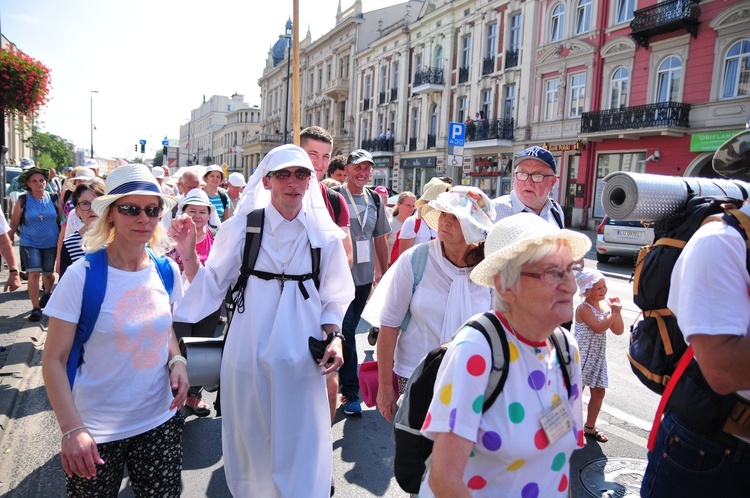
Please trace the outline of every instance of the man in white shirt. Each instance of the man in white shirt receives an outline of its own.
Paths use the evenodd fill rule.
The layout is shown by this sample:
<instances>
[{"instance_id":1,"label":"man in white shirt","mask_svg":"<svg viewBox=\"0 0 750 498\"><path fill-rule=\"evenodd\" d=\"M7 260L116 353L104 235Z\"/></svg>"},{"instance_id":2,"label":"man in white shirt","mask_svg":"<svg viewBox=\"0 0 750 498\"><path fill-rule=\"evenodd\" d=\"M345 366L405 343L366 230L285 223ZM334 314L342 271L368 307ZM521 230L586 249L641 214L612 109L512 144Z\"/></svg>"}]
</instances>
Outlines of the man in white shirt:
<instances>
[{"instance_id":1,"label":"man in white shirt","mask_svg":"<svg viewBox=\"0 0 750 498\"><path fill-rule=\"evenodd\" d=\"M13 291L19 288L21 284L15 252L12 244L8 235L10 228L1 207L0 209L0 254L8 267L9 275L4 288L5 291Z\"/></svg>"}]
</instances>

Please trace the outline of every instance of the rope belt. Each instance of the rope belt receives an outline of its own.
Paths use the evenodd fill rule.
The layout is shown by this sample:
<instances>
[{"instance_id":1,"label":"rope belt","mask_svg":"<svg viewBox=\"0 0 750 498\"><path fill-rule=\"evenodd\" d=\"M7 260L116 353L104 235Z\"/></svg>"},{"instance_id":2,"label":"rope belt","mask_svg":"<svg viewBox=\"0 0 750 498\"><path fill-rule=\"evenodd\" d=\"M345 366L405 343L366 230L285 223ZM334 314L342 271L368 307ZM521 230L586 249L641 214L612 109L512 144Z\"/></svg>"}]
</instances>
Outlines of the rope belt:
<instances>
[{"instance_id":1,"label":"rope belt","mask_svg":"<svg viewBox=\"0 0 750 498\"><path fill-rule=\"evenodd\" d=\"M317 278L318 272L299 275L289 275L284 273L278 274L267 272L254 270L250 270L249 274L264 280L275 280L279 281L281 290L283 292L284 285L286 281L294 281L298 282L298 287L305 300L309 299L309 294L304 285L303 284L304 281Z\"/></svg>"}]
</instances>

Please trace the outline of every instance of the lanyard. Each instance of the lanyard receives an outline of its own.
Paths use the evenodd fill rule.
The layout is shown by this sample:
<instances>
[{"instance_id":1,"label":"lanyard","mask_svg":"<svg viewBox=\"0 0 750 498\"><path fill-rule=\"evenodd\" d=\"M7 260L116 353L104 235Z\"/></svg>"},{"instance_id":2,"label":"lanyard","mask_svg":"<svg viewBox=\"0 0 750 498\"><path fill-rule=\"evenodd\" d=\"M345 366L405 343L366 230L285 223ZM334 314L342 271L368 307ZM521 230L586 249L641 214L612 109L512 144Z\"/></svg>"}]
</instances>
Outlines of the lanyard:
<instances>
[{"instance_id":1,"label":"lanyard","mask_svg":"<svg viewBox=\"0 0 750 498\"><path fill-rule=\"evenodd\" d=\"M365 225L367 222L367 217L369 208L369 204L366 193L367 189L365 187L363 190L363 197L365 201L365 205L364 216L360 217L359 209L353 198L352 194L348 188L344 187L350 201L355 212L358 221L361 227L361 230L363 237L365 233Z\"/></svg>"}]
</instances>

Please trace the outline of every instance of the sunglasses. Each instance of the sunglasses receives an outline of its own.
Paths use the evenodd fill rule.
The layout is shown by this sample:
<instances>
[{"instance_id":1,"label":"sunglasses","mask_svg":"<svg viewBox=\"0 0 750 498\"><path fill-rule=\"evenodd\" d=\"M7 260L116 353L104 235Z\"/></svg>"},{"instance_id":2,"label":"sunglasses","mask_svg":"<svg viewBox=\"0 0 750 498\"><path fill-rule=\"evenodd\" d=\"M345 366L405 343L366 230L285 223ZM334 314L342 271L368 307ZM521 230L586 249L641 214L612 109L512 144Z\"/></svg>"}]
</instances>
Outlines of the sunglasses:
<instances>
[{"instance_id":1,"label":"sunglasses","mask_svg":"<svg viewBox=\"0 0 750 498\"><path fill-rule=\"evenodd\" d=\"M162 206L150 206L142 208L138 206L125 204L115 205L120 214L135 217L140 215L141 211L145 212L146 215L151 218L159 217L163 210Z\"/></svg>"},{"instance_id":2,"label":"sunglasses","mask_svg":"<svg viewBox=\"0 0 750 498\"><path fill-rule=\"evenodd\" d=\"M312 172L307 169L298 169L293 172L289 170L283 169L278 171L270 172L268 176L273 176L281 180L286 180L290 178L293 173L296 178L300 180L303 180L310 177Z\"/></svg>"}]
</instances>

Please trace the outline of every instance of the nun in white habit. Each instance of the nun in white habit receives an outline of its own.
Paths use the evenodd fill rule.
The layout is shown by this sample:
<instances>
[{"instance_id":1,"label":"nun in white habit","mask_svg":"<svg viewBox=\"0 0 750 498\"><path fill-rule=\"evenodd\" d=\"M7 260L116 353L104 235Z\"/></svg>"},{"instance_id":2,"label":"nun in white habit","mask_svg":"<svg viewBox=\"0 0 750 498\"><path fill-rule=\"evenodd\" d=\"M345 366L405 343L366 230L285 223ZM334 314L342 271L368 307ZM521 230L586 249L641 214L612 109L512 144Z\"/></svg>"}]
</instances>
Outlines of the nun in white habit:
<instances>
[{"instance_id":1,"label":"nun in white habit","mask_svg":"<svg viewBox=\"0 0 750 498\"><path fill-rule=\"evenodd\" d=\"M265 208L262 242L255 269L273 274L304 275L312 271L311 247L320 249L320 287L316 288L313 279L302 282L310 297L306 300L296 282L249 277L244 294L244 312L235 312L229 331L221 368L222 442L226 478L232 495L240 497L329 497L332 462L332 441L325 375L343 364L341 337L334 336L325 354L334 360L327 368L313 362L307 337L322 339L339 331L346 310L354 295L354 288L342 242L344 234L331 220L318 187L312 164L303 149L293 145L284 145L268 153L248 182L235 215L223 223L204 268L191 261L191 267L186 266L185 276L191 282L174 313L174 320L193 323L214 311L239 276L246 231L246 217L253 209ZM193 248L190 238L190 218L174 220L170 233L179 247Z\"/></svg>"}]
</instances>

